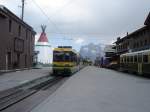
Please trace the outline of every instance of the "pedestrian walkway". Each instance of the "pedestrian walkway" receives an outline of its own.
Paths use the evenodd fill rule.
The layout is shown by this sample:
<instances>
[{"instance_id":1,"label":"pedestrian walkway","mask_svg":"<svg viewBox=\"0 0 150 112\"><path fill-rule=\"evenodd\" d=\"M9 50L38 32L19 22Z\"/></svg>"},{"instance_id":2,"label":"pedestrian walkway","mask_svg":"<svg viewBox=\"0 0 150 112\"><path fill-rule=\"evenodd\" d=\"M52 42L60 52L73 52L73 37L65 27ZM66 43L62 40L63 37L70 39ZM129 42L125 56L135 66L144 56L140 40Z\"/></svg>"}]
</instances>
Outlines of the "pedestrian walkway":
<instances>
[{"instance_id":1,"label":"pedestrian walkway","mask_svg":"<svg viewBox=\"0 0 150 112\"><path fill-rule=\"evenodd\" d=\"M26 83L35 79L45 76L50 74L51 70L51 68L44 68L40 69L33 69L21 71L12 72L3 74L4 75L0 75L0 91L2 91L10 89L20 85L24 83Z\"/></svg>"},{"instance_id":2,"label":"pedestrian walkway","mask_svg":"<svg viewBox=\"0 0 150 112\"><path fill-rule=\"evenodd\" d=\"M150 110L150 88L149 90L150 84L150 80L118 72L101 68L91 67L86 67L71 77L54 93L38 106L33 109L32 112L149 112Z\"/></svg>"}]
</instances>

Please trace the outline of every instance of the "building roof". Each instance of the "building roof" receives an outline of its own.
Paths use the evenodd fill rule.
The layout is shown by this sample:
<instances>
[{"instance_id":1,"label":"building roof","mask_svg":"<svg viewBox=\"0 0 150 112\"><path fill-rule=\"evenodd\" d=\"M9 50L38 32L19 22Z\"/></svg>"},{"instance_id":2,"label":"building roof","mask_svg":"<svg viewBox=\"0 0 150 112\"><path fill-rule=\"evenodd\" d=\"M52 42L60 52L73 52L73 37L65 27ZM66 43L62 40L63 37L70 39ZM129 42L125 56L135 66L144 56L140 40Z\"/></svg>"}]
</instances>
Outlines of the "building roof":
<instances>
[{"instance_id":1,"label":"building roof","mask_svg":"<svg viewBox=\"0 0 150 112\"><path fill-rule=\"evenodd\" d=\"M135 35L144 30L148 28L147 26L142 26L144 27L140 28L133 32L120 39L115 42L115 43L119 43L127 39L129 39L133 37Z\"/></svg>"},{"instance_id":2,"label":"building roof","mask_svg":"<svg viewBox=\"0 0 150 112\"><path fill-rule=\"evenodd\" d=\"M106 45L104 49L104 52L115 52L115 49L113 47L116 45Z\"/></svg>"},{"instance_id":3,"label":"building roof","mask_svg":"<svg viewBox=\"0 0 150 112\"><path fill-rule=\"evenodd\" d=\"M144 24L146 25L150 25L150 11L146 19Z\"/></svg>"},{"instance_id":4,"label":"building roof","mask_svg":"<svg viewBox=\"0 0 150 112\"><path fill-rule=\"evenodd\" d=\"M34 32L32 33L35 33L36 35L36 33L31 26L22 20L12 12L7 8L5 6L1 5L0 6L0 15L5 18L10 17L11 17L16 21L24 26L32 31Z\"/></svg>"},{"instance_id":5,"label":"building roof","mask_svg":"<svg viewBox=\"0 0 150 112\"><path fill-rule=\"evenodd\" d=\"M45 32L42 32L39 39L38 38L38 42L48 42L48 39Z\"/></svg>"},{"instance_id":6,"label":"building roof","mask_svg":"<svg viewBox=\"0 0 150 112\"><path fill-rule=\"evenodd\" d=\"M119 43L127 39L133 38L131 37L142 31L148 28L149 25L150 27L150 11L144 23L145 26L141 27L143 28L140 28L133 32L120 39L119 39L114 43Z\"/></svg>"}]
</instances>

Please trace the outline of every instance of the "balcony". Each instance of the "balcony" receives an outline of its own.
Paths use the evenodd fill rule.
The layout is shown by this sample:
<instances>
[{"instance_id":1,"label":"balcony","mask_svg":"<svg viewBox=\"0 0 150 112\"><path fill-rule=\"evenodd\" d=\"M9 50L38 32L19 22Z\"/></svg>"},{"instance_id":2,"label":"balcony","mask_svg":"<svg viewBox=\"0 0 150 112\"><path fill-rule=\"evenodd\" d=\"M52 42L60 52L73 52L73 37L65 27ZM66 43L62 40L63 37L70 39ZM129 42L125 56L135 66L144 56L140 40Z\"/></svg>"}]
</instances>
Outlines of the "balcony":
<instances>
[{"instance_id":1,"label":"balcony","mask_svg":"<svg viewBox=\"0 0 150 112\"><path fill-rule=\"evenodd\" d=\"M148 45L138 48L136 48L132 49L132 52L140 51L150 49L150 45Z\"/></svg>"}]
</instances>

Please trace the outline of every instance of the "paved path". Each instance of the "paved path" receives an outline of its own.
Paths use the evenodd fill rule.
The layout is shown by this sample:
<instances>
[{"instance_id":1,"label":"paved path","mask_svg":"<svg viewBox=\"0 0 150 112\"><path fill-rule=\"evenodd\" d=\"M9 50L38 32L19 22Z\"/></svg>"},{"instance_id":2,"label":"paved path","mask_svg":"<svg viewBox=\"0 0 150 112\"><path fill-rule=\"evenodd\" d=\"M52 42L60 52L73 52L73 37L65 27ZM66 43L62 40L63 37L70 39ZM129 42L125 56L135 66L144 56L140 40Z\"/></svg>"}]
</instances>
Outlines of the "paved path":
<instances>
[{"instance_id":1,"label":"paved path","mask_svg":"<svg viewBox=\"0 0 150 112\"><path fill-rule=\"evenodd\" d=\"M126 74L113 71L100 68L91 67L87 67L82 70L73 76L62 85L55 93L50 96L43 102L38 106L31 111L33 112L150 112L150 80Z\"/></svg>"},{"instance_id":2,"label":"paved path","mask_svg":"<svg viewBox=\"0 0 150 112\"><path fill-rule=\"evenodd\" d=\"M20 71L7 73L2 75L0 75L0 91L6 90L20 85L21 84L25 83L29 81L31 81L37 78L48 75L50 73L51 69L52 68L45 68L41 69L35 69Z\"/></svg>"}]
</instances>

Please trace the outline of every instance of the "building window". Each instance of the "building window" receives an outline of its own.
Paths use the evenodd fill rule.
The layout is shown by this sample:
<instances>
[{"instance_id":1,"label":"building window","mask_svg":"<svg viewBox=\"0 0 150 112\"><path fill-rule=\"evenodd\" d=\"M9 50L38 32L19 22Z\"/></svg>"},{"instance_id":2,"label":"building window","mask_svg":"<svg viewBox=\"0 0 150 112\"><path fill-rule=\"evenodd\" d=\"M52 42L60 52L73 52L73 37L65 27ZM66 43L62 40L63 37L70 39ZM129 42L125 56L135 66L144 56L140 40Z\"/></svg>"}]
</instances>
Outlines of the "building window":
<instances>
[{"instance_id":1,"label":"building window","mask_svg":"<svg viewBox=\"0 0 150 112\"><path fill-rule=\"evenodd\" d=\"M12 20L9 20L9 32L13 31L12 30Z\"/></svg>"},{"instance_id":2,"label":"building window","mask_svg":"<svg viewBox=\"0 0 150 112\"><path fill-rule=\"evenodd\" d=\"M119 52L120 48L118 45L118 50Z\"/></svg>"},{"instance_id":3,"label":"building window","mask_svg":"<svg viewBox=\"0 0 150 112\"><path fill-rule=\"evenodd\" d=\"M145 38L145 42L144 45L147 45L147 40Z\"/></svg>"},{"instance_id":4,"label":"building window","mask_svg":"<svg viewBox=\"0 0 150 112\"><path fill-rule=\"evenodd\" d=\"M11 52L9 52L7 53L8 59L8 66L12 65L11 64Z\"/></svg>"},{"instance_id":5,"label":"building window","mask_svg":"<svg viewBox=\"0 0 150 112\"><path fill-rule=\"evenodd\" d=\"M21 26L19 24L18 31L18 36L21 36Z\"/></svg>"},{"instance_id":6,"label":"building window","mask_svg":"<svg viewBox=\"0 0 150 112\"><path fill-rule=\"evenodd\" d=\"M120 47L122 52L122 48L123 46L121 45Z\"/></svg>"},{"instance_id":7,"label":"building window","mask_svg":"<svg viewBox=\"0 0 150 112\"><path fill-rule=\"evenodd\" d=\"M146 34L146 29L144 32L144 37Z\"/></svg>"},{"instance_id":8,"label":"building window","mask_svg":"<svg viewBox=\"0 0 150 112\"><path fill-rule=\"evenodd\" d=\"M136 48L136 43L134 43L134 48Z\"/></svg>"},{"instance_id":9,"label":"building window","mask_svg":"<svg viewBox=\"0 0 150 112\"><path fill-rule=\"evenodd\" d=\"M143 44L143 41L140 41L140 45L142 48Z\"/></svg>"},{"instance_id":10,"label":"building window","mask_svg":"<svg viewBox=\"0 0 150 112\"><path fill-rule=\"evenodd\" d=\"M138 49L139 45L139 44L138 41L136 46Z\"/></svg>"},{"instance_id":11,"label":"building window","mask_svg":"<svg viewBox=\"0 0 150 112\"><path fill-rule=\"evenodd\" d=\"M26 28L26 41L28 38L28 30Z\"/></svg>"},{"instance_id":12,"label":"building window","mask_svg":"<svg viewBox=\"0 0 150 112\"><path fill-rule=\"evenodd\" d=\"M14 48L15 52L17 52L22 53L24 50L24 40L23 39L15 38L14 41Z\"/></svg>"}]
</instances>

